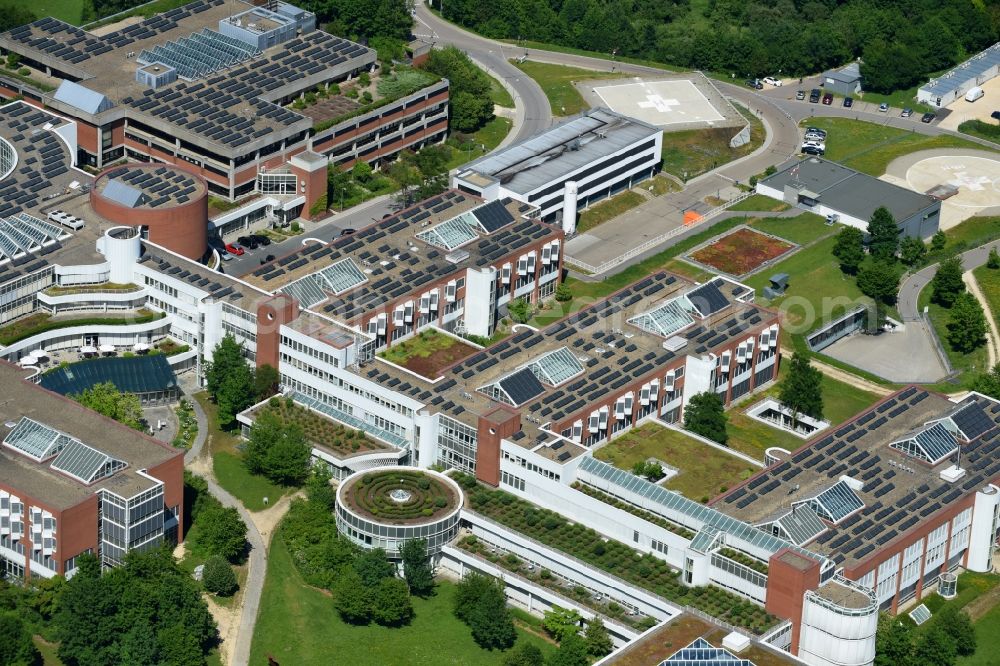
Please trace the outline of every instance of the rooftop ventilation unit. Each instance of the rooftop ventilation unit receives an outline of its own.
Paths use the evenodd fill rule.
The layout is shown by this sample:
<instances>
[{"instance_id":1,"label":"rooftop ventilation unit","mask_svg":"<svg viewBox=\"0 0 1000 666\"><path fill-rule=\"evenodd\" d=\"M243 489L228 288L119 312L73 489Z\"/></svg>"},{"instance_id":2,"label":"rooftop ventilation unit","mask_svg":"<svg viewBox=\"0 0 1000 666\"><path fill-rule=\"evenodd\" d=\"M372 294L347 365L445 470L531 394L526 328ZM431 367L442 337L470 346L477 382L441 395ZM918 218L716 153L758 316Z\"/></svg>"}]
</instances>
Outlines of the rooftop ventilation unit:
<instances>
[{"instance_id":1,"label":"rooftop ventilation unit","mask_svg":"<svg viewBox=\"0 0 1000 666\"><path fill-rule=\"evenodd\" d=\"M954 465L951 465L940 472L940 478L949 483L954 483L963 478L966 474L965 470Z\"/></svg>"},{"instance_id":2,"label":"rooftop ventilation unit","mask_svg":"<svg viewBox=\"0 0 1000 666\"><path fill-rule=\"evenodd\" d=\"M458 264L468 259L470 255L468 251L461 249L456 249L445 256L445 260L453 264Z\"/></svg>"}]
</instances>

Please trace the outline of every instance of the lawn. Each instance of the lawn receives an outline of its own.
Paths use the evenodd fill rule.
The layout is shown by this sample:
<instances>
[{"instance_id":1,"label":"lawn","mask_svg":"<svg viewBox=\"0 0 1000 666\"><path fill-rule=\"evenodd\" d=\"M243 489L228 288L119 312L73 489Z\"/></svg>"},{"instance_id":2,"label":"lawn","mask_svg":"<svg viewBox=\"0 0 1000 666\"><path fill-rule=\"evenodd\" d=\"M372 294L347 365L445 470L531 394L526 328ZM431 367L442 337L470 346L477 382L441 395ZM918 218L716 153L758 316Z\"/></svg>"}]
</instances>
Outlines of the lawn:
<instances>
[{"instance_id":1,"label":"lawn","mask_svg":"<svg viewBox=\"0 0 1000 666\"><path fill-rule=\"evenodd\" d=\"M982 145L948 135L930 136L873 123L842 118L808 118L800 124L821 128L829 132L825 158L873 176L881 176L890 162L904 155L923 150L945 148L962 148L985 150Z\"/></svg>"},{"instance_id":2,"label":"lawn","mask_svg":"<svg viewBox=\"0 0 1000 666\"><path fill-rule=\"evenodd\" d=\"M739 104L733 103L734 107L748 120L751 126L751 138L749 143L738 148L731 148L729 142L737 132L736 128L713 128L688 130L663 133L662 170L685 181L752 152L762 144L764 137L763 125L759 119Z\"/></svg>"},{"instance_id":3,"label":"lawn","mask_svg":"<svg viewBox=\"0 0 1000 666\"><path fill-rule=\"evenodd\" d=\"M765 233L780 237L802 246L808 245L823 238L834 235L839 232L840 227L826 225L823 218L812 213L805 212L793 217L782 217L760 218L753 220L752 226Z\"/></svg>"},{"instance_id":4,"label":"lawn","mask_svg":"<svg viewBox=\"0 0 1000 666\"><path fill-rule=\"evenodd\" d=\"M579 81L588 80L621 78L625 75L618 73L601 72L531 61L517 62L511 59L511 63L537 82L540 86L548 99L554 116L569 116L590 108L573 84Z\"/></svg>"},{"instance_id":5,"label":"lawn","mask_svg":"<svg viewBox=\"0 0 1000 666\"><path fill-rule=\"evenodd\" d=\"M681 432L652 423L647 423L615 439L595 451L595 457L610 463L622 469L631 470L635 463L644 462L649 458L656 458L679 470L678 474L667 481L666 487L681 493L691 499L704 501L736 485L759 470L740 458L719 450Z\"/></svg>"},{"instance_id":6,"label":"lawn","mask_svg":"<svg viewBox=\"0 0 1000 666\"><path fill-rule=\"evenodd\" d=\"M978 283L981 290L994 317L1000 316L1000 270L991 269L984 265L973 270L973 275Z\"/></svg>"},{"instance_id":7,"label":"lawn","mask_svg":"<svg viewBox=\"0 0 1000 666\"><path fill-rule=\"evenodd\" d=\"M393 344L378 354L381 358L430 379L437 379L445 368L476 352L476 348L453 337L434 330L426 330L400 343Z\"/></svg>"},{"instance_id":8,"label":"lawn","mask_svg":"<svg viewBox=\"0 0 1000 666\"><path fill-rule=\"evenodd\" d=\"M494 105L506 108L514 108L515 104L513 98L506 88L504 88L500 81L494 77L488 75L490 82L490 95Z\"/></svg>"},{"instance_id":9,"label":"lawn","mask_svg":"<svg viewBox=\"0 0 1000 666\"><path fill-rule=\"evenodd\" d=\"M523 52L530 54L530 50L539 50L578 55L607 60L609 66L613 67L618 61L640 65L674 72L683 71L682 69L658 62L634 58L618 56L612 57L609 53L596 52L555 44L526 40L501 39L500 41L510 44L518 49L515 53L520 56ZM440 16L439 12L432 8L434 12Z\"/></svg>"},{"instance_id":10,"label":"lawn","mask_svg":"<svg viewBox=\"0 0 1000 666\"><path fill-rule=\"evenodd\" d=\"M963 353L952 349L947 339L948 331L947 327L950 317L950 310L939 305L931 302L931 286L929 285L922 291L918 300L918 307L921 313L926 306L931 323L953 369L959 373L958 381L961 382L972 374L988 370L988 355L987 344L983 344L970 353Z\"/></svg>"},{"instance_id":11,"label":"lawn","mask_svg":"<svg viewBox=\"0 0 1000 666\"><path fill-rule=\"evenodd\" d=\"M266 508L262 498L267 497L270 503L276 502L279 498L291 490L272 483L264 477L250 474L243 465L242 456L236 446L242 441L238 435L220 429L218 425L217 410L206 392L200 392L194 396L205 412L208 420L208 439L206 444L213 459L213 472L219 484L243 503L249 511L259 511Z\"/></svg>"},{"instance_id":12,"label":"lawn","mask_svg":"<svg viewBox=\"0 0 1000 666\"><path fill-rule=\"evenodd\" d=\"M764 195L755 194L740 202L729 207L730 211L761 212L781 212L790 208L789 204L783 202Z\"/></svg>"},{"instance_id":13,"label":"lawn","mask_svg":"<svg viewBox=\"0 0 1000 666\"><path fill-rule=\"evenodd\" d=\"M749 228L740 228L689 255L691 259L733 276L740 276L748 273L792 250L794 245L774 237L769 236Z\"/></svg>"},{"instance_id":14,"label":"lawn","mask_svg":"<svg viewBox=\"0 0 1000 666\"><path fill-rule=\"evenodd\" d=\"M1000 143L1000 125L975 119L962 122L958 128L960 132L996 143Z\"/></svg>"},{"instance_id":15,"label":"lawn","mask_svg":"<svg viewBox=\"0 0 1000 666\"><path fill-rule=\"evenodd\" d=\"M646 201L643 196L631 190L622 192L591 207L581 213L577 227L578 233L583 233L640 205Z\"/></svg>"},{"instance_id":16,"label":"lawn","mask_svg":"<svg viewBox=\"0 0 1000 666\"><path fill-rule=\"evenodd\" d=\"M449 170L454 169L494 149L508 134L512 126L512 122L509 118L495 117L472 135L471 139L460 143L453 138L447 144L452 150L452 155L445 166Z\"/></svg>"},{"instance_id":17,"label":"lawn","mask_svg":"<svg viewBox=\"0 0 1000 666\"><path fill-rule=\"evenodd\" d=\"M80 25L82 21L82 15L84 4L83 0L47 0L43 5L30 5L31 10L38 18L51 16L51 17L62 20L73 25Z\"/></svg>"},{"instance_id":18,"label":"lawn","mask_svg":"<svg viewBox=\"0 0 1000 666\"><path fill-rule=\"evenodd\" d=\"M449 582L439 582L435 596L425 599L413 598L415 616L410 626L387 628L376 625L356 626L345 624L334 610L331 598L327 593L306 585L294 567L279 528L272 540L265 583L251 649L250 665L267 666L269 655L279 663L299 666L324 665L335 662L339 664L390 664L394 666L445 665L500 665L506 653L481 650L473 641L469 628L452 614L455 585ZM519 628L518 643L530 642L540 647L547 657L555 650L550 643Z\"/></svg>"}]
</instances>

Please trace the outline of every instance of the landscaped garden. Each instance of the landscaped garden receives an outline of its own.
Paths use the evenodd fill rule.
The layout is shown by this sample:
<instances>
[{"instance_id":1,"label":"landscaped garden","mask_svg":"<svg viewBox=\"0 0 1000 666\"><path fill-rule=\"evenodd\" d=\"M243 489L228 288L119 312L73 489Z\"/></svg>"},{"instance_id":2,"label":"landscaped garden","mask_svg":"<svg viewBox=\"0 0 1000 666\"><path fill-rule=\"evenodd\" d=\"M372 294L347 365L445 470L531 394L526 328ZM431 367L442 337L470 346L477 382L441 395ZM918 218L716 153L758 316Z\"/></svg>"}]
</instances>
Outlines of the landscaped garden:
<instances>
[{"instance_id":1,"label":"landscaped garden","mask_svg":"<svg viewBox=\"0 0 1000 666\"><path fill-rule=\"evenodd\" d=\"M736 230L697 250L689 255L691 259L733 276L742 276L794 249L794 245L776 237L763 234L748 227Z\"/></svg>"},{"instance_id":2,"label":"landscaped garden","mask_svg":"<svg viewBox=\"0 0 1000 666\"><path fill-rule=\"evenodd\" d=\"M273 397L253 415L254 419L262 413L271 413L278 417L283 424L294 424L300 426L307 441L313 444L330 449L343 455L387 449L389 447L375 440L366 437L362 431L353 429L324 417L313 411L295 403L291 398Z\"/></svg>"},{"instance_id":3,"label":"landscaped garden","mask_svg":"<svg viewBox=\"0 0 1000 666\"><path fill-rule=\"evenodd\" d=\"M779 620L754 603L716 587L686 587L679 579L679 573L662 560L649 553L641 554L623 543L605 538L593 529L569 521L558 513L537 506L503 491L488 488L477 483L473 477L462 473L453 473L453 477L466 489L470 507L480 514L632 584L645 589L675 603L689 605L720 619L758 634L773 626Z\"/></svg>"},{"instance_id":4,"label":"landscaped garden","mask_svg":"<svg viewBox=\"0 0 1000 666\"><path fill-rule=\"evenodd\" d=\"M475 353L476 348L452 336L433 329L426 329L408 339L391 345L378 354L381 358L429 379L437 379L444 369Z\"/></svg>"},{"instance_id":5,"label":"landscaped garden","mask_svg":"<svg viewBox=\"0 0 1000 666\"><path fill-rule=\"evenodd\" d=\"M182 398L175 409L175 413L178 420L178 431L172 443L175 447L189 449L197 435L198 428L197 421L191 403L186 399Z\"/></svg>"},{"instance_id":6,"label":"landscaped garden","mask_svg":"<svg viewBox=\"0 0 1000 666\"><path fill-rule=\"evenodd\" d=\"M740 202L729 207L730 211L751 212L780 212L790 209L791 205L764 195L755 194Z\"/></svg>"},{"instance_id":7,"label":"landscaped garden","mask_svg":"<svg viewBox=\"0 0 1000 666\"><path fill-rule=\"evenodd\" d=\"M680 431L663 427L654 423L647 423L620 436L595 451L595 458L605 461L622 469L631 470L635 464L644 462L650 458L658 459L680 471L668 480L664 486L680 493L693 500L707 502L710 498L735 486L759 470L742 459L710 446Z\"/></svg>"},{"instance_id":8,"label":"landscaped garden","mask_svg":"<svg viewBox=\"0 0 1000 666\"><path fill-rule=\"evenodd\" d=\"M458 499L452 489L445 483L429 474L417 471L390 470L369 473L353 481L342 492L350 509L356 513L379 521L395 524L411 522L421 522L436 515L441 516L455 509Z\"/></svg>"},{"instance_id":9,"label":"landscaped garden","mask_svg":"<svg viewBox=\"0 0 1000 666\"><path fill-rule=\"evenodd\" d=\"M76 316L55 318L49 313L36 313L16 320L0 328L0 345L6 346L27 338L47 331L76 326L105 326L139 324L157 320L166 317L165 313L155 312L143 308L131 313L127 313L120 316L107 315L99 316Z\"/></svg>"}]
</instances>

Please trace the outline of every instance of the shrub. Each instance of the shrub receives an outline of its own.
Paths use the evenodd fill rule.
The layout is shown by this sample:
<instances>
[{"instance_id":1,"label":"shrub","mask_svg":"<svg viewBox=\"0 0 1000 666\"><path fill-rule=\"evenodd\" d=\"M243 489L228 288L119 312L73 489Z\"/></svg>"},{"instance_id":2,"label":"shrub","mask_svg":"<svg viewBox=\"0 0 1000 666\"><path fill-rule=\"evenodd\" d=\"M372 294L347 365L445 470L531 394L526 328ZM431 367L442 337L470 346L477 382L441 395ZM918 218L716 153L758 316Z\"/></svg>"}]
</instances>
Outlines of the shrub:
<instances>
[{"instance_id":1,"label":"shrub","mask_svg":"<svg viewBox=\"0 0 1000 666\"><path fill-rule=\"evenodd\" d=\"M543 526L548 530L553 530L559 527L563 523L554 516L549 516L544 520Z\"/></svg>"},{"instance_id":2,"label":"shrub","mask_svg":"<svg viewBox=\"0 0 1000 666\"><path fill-rule=\"evenodd\" d=\"M548 580L552 578L552 576L551 572L547 569L543 568L540 572L540 577L544 580Z\"/></svg>"},{"instance_id":3,"label":"shrub","mask_svg":"<svg viewBox=\"0 0 1000 666\"><path fill-rule=\"evenodd\" d=\"M223 557L215 555L211 557L205 562L202 581L206 591L218 596L227 597L235 593L238 588L237 578L233 569Z\"/></svg>"},{"instance_id":4,"label":"shrub","mask_svg":"<svg viewBox=\"0 0 1000 666\"><path fill-rule=\"evenodd\" d=\"M298 221L293 221L290 226L292 232L297 233L301 230L301 227Z\"/></svg>"}]
</instances>

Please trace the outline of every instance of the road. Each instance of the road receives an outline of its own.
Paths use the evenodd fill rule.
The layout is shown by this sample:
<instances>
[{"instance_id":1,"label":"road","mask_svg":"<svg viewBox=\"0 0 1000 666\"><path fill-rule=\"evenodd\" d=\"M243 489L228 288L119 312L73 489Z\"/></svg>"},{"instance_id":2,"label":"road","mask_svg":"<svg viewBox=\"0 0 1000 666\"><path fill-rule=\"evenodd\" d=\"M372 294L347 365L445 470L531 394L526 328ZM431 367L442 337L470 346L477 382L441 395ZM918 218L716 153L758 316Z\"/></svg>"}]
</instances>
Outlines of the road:
<instances>
[{"instance_id":1,"label":"road","mask_svg":"<svg viewBox=\"0 0 1000 666\"><path fill-rule=\"evenodd\" d=\"M211 460L206 453L209 473L201 475L207 483L210 494L220 501L223 506L236 508L247 527L247 537L250 547L247 578L243 586L243 596L241 604L240 625L231 649L229 666L245 666L249 663L250 649L267 567L267 554L264 540L243 504L221 487L215 480L211 472ZM209 431L208 420L198 401L193 398L193 394L189 392L188 397L193 407L198 427L198 433L190 449L185 453L184 462L188 468L202 456Z\"/></svg>"},{"instance_id":2,"label":"road","mask_svg":"<svg viewBox=\"0 0 1000 666\"><path fill-rule=\"evenodd\" d=\"M899 311L904 321L913 321L922 319L918 303L919 295L932 279L939 265L934 263L907 277L900 287L898 305ZM995 248L1000 252L1000 241L994 241L960 254L964 271L969 271L985 264L988 258L990 249Z\"/></svg>"}]
</instances>

